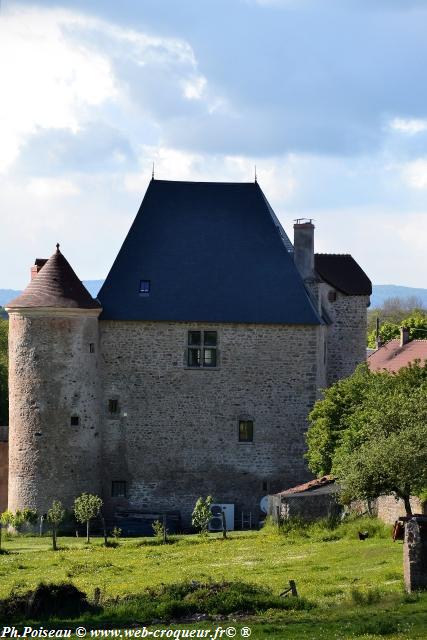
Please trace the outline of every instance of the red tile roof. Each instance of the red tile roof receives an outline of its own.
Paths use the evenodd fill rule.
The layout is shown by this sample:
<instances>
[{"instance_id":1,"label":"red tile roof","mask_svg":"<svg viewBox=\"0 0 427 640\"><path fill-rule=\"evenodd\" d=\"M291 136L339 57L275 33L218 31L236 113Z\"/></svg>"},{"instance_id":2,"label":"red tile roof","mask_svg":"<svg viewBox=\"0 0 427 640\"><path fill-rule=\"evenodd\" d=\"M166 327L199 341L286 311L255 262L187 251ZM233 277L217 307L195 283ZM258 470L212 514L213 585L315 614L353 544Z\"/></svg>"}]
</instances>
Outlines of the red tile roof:
<instances>
[{"instance_id":1,"label":"red tile roof","mask_svg":"<svg viewBox=\"0 0 427 640\"><path fill-rule=\"evenodd\" d=\"M330 475L326 475L319 478L317 478L302 484L293 487L283 491L278 494L282 496L309 491L331 484L335 482L335 477Z\"/></svg>"},{"instance_id":2,"label":"red tile roof","mask_svg":"<svg viewBox=\"0 0 427 640\"><path fill-rule=\"evenodd\" d=\"M100 309L101 306L98 301L93 299L79 279L68 262L59 250L59 244L56 251L45 263L26 288L24 292L7 304L6 307L23 308L51 307L56 308Z\"/></svg>"},{"instance_id":3,"label":"red tile roof","mask_svg":"<svg viewBox=\"0 0 427 640\"><path fill-rule=\"evenodd\" d=\"M385 369L394 372L407 365L417 359L421 360L422 364L427 358L427 340L412 340L400 347L400 339L393 339L382 346L368 357L367 361L369 368L373 371L379 371Z\"/></svg>"}]
</instances>

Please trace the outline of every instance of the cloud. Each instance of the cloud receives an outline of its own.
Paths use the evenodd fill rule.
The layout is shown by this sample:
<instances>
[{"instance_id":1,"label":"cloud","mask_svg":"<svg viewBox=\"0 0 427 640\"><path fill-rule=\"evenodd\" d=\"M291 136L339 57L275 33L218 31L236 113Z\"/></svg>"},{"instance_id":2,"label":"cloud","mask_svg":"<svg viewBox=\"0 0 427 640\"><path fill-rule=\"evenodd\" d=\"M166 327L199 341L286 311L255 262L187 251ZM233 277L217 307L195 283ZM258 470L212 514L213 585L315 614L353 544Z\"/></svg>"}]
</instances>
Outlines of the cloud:
<instances>
[{"instance_id":1,"label":"cloud","mask_svg":"<svg viewBox=\"0 0 427 640\"><path fill-rule=\"evenodd\" d=\"M56 137L53 147L43 153L49 169L55 159L63 158L68 165L74 152L87 164L89 155L93 151L93 161L98 162L99 151L110 151L118 159L131 156L129 137L129 119L142 112L148 114L157 121L171 112L185 111L187 104L190 110L206 95L206 80L198 71L194 54L189 44L178 38L163 38L120 27L94 17L64 9L18 8L3 11L0 23L0 78L3 98L0 102L0 171L5 171L18 159L25 146L34 142L36 152L38 143ZM121 122L125 134L109 122ZM86 146L86 151L76 149L79 142ZM106 143L101 142L100 133L106 134Z\"/></svg>"},{"instance_id":2,"label":"cloud","mask_svg":"<svg viewBox=\"0 0 427 640\"><path fill-rule=\"evenodd\" d=\"M427 131L427 119L414 119L394 118L390 123L390 128L397 131L410 135L415 135L421 132Z\"/></svg>"},{"instance_id":3,"label":"cloud","mask_svg":"<svg viewBox=\"0 0 427 640\"><path fill-rule=\"evenodd\" d=\"M402 172L403 180L411 187L418 190L423 190L427 189L427 158L421 158L405 164L402 168Z\"/></svg>"},{"instance_id":4,"label":"cloud","mask_svg":"<svg viewBox=\"0 0 427 640\"><path fill-rule=\"evenodd\" d=\"M29 181L27 188L28 192L31 196L35 196L39 198L59 198L73 196L79 194L80 191L78 187L70 181L65 179L45 178L34 178Z\"/></svg>"}]
</instances>

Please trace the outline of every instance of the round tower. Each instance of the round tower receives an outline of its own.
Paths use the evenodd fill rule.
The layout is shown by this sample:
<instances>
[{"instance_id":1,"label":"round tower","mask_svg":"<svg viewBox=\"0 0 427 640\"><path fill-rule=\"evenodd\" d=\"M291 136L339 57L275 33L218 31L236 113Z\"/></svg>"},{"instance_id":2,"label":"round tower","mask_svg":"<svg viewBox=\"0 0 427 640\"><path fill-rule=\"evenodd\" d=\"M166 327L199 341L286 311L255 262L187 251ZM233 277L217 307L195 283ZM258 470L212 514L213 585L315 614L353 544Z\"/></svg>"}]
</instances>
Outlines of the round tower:
<instances>
[{"instance_id":1,"label":"round tower","mask_svg":"<svg viewBox=\"0 0 427 640\"><path fill-rule=\"evenodd\" d=\"M44 514L56 498L67 507L71 507L75 497L83 492L100 493L100 453L101 449L98 363L99 340L98 317L102 309L99 303L91 297L57 246L57 251L47 260L37 260L32 270L32 280L23 293L6 306L9 316L9 457L8 508L13 511L28 507Z\"/></svg>"}]
</instances>

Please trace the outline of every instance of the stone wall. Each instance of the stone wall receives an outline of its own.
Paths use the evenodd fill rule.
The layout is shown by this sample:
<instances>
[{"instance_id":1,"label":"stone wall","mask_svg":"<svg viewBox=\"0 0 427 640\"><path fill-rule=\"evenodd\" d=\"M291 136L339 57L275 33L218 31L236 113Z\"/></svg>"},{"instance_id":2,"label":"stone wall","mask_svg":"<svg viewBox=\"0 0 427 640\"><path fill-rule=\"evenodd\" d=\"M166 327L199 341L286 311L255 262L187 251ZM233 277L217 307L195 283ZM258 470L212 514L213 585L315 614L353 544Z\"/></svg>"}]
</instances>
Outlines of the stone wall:
<instances>
[{"instance_id":1,"label":"stone wall","mask_svg":"<svg viewBox=\"0 0 427 640\"><path fill-rule=\"evenodd\" d=\"M357 365L366 360L367 306L369 302L369 296L346 296L324 282L321 289L322 306L327 312L333 322L327 327L326 348L326 377L328 386L340 379L352 375ZM335 300L331 300L329 295L331 293Z\"/></svg>"},{"instance_id":2,"label":"stone wall","mask_svg":"<svg viewBox=\"0 0 427 640\"><path fill-rule=\"evenodd\" d=\"M273 496L269 496L269 513L272 517L273 521L277 522L277 508L279 508L279 513L281 521L296 518L308 521L312 521L323 518L339 515L342 511L342 507L338 502L337 497L333 492L319 494L307 492L305 495Z\"/></svg>"},{"instance_id":3,"label":"stone wall","mask_svg":"<svg viewBox=\"0 0 427 640\"><path fill-rule=\"evenodd\" d=\"M382 496L377 499L376 504L376 511L378 518L389 524L393 524L399 517L406 515L404 504L402 500L397 500L391 495L387 496ZM418 498L414 497L411 500L411 506L413 513L423 514L423 506Z\"/></svg>"},{"instance_id":4,"label":"stone wall","mask_svg":"<svg viewBox=\"0 0 427 640\"><path fill-rule=\"evenodd\" d=\"M98 346L98 319L80 314L63 315L56 311L25 316L20 313L9 313L9 507L13 511L27 507L36 508L40 514L46 512L55 498L60 499L69 508L75 496L84 491L99 491L99 453L100 449L98 377L97 372ZM79 425L71 425L71 415L79 418ZM90 344L94 344L94 353L90 348Z\"/></svg>"},{"instance_id":5,"label":"stone wall","mask_svg":"<svg viewBox=\"0 0 427 640\"><path fill-rule=\"evenodd\" d=\"M427 589L427 517L413 517L405 523L404 554L404 580L406 592L409 592Z\"/></svg>"},{"instance_id":6,"label":"stone wall","mask_svg":"<svg viewBox=\"0 0 427 640\"><path fill-rule=\"evenodd\" d=\"M7 509L8 497L8 438L7 436L8 432L7 427L0 426L0 513Z\"/></svg>"},{"instance_id":7,"label":"stone wall","mask_svg":"<svg viewBox=\"0 0 427 640\"><path fill-rule=\"evenodd\" d=\"M102 367L103 495L111 514L117 507L132 505L144 510L180 510L187 526L197 496L212 494L216 501L235 504L237 522L241 511L251 511L253 522L257 523L260 497L311 478L304 461L306 419L316 397L317 383L316 366L319 326L301 326L133 322L100 321ZM191 369L186 366L185 353L189 329L218 331L218 367L214 369ZM238 419L254 420L254 440L251 444L238 442ZM127 481L128 499L111 497L111 481ZM119 412L115 416L108 413L109 399L118 400Z\"/></svg>"}]
</instances>

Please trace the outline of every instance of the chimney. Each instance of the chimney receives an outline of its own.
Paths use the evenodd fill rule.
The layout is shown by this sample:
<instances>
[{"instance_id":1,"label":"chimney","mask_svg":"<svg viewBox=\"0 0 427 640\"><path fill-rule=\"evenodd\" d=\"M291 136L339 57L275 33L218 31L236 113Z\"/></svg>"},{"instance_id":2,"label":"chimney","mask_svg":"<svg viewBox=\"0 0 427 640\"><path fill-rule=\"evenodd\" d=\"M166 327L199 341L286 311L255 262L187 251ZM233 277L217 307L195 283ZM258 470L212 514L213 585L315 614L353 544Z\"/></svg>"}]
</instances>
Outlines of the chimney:
<instances>
[{"instance_id":1,"label":"chimney","mask_svg":"<svg viewBox=\"0 0 427 640\"><path fill-rule=\"evenodd\" d=\"M296 219L294 226L294 262L303 280L314 278L314 227L312 219Z\"/></svg>"},{"instance_id":2,"label":"chimney","mask_svg":"<svg viewBox=\"0 0 427 640\"><path fill-rule=\"evenodd\" d=\"M34 264L31 268L31 272L30 270L31 276L31 280L33 280L42 268L46 263L48 259L43 259L37 258Z\"/></svg>"},{"instance_id":3,"label":"chimney","mask_svg":"<svg viewBox=\"0 0 427 640\"><path fill-rule=\"evenodd\" d=\"M407 327L401 326L400 329L400 347L402 347L409 342L409 328Z\"/></svg>"}]
</instances>

